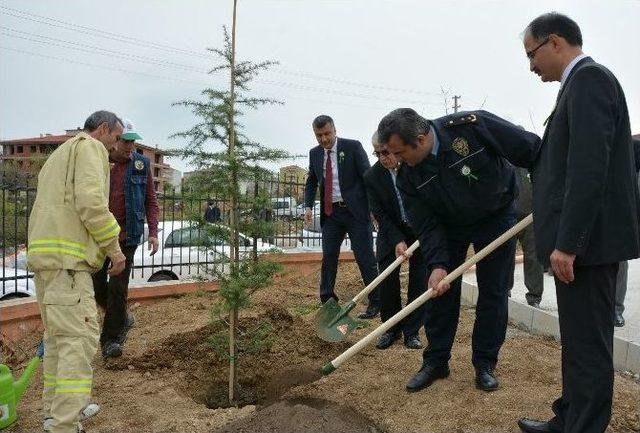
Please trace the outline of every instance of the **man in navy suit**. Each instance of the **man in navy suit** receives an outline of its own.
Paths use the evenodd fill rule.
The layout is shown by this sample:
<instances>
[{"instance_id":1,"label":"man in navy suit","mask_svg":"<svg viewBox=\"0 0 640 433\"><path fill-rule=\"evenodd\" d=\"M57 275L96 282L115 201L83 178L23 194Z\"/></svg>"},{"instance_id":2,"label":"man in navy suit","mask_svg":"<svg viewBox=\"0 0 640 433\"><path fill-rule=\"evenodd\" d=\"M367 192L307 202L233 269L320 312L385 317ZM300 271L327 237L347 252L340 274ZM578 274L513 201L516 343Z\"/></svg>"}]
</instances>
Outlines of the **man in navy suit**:
<instances>
[{"instance_id":1,"label":"man in navy suit","mask_svg":"<svg viewBox=\"0 0 640 433\"><path fill-rule=\"evenodd\" d=\"M372 228L366 190L363 179L364 173L371 167L361 142L337 137L334 123L331 117L324 114L315 118L312 124L314 133L319 145L311 149L309 155L309 171L305 187L305 221L310 224L312 216L312 209L318 187L320 191L321 210L322 244L323 254L320 285L320 299L323 303L332 298L338 299L334 290L340 247L345 235L349 235L353 251L365 285L374 280L378 273L373 247ZM375 317L379 312L379 291L376 289L369 294L369 304L366 312L358 317L367 319Z\"/></svg>"},{"instance_id":2,"label":"man in navy suit","mask_svg":"<svg viewBox=\"0 0 640 433\"><path fill-rule=\"evenodd\" d=\"M376 132L372 138L374 154L379 160L365 174L364 178L372 214L378 223L378 235L376 239L376 255L380 270L384 270L395 261L397 257L403 255L408 259L409 269L407 305L426 291L425 282L427 277L426 266L420 247L412 254L407 255L406 251L417 239L416 234L410 226L405 206L396 184L402 164L380 143ZM422 345L418 334L420 328L424 323L424 304L400 322L379 337L376 347L380 349L388 349L403 333L405 347L412 349L421 349ZM380 285L381 309L380 313L382 322L387 321L402 309L400 273L400 267L397 267Z\"/></svg>"},{"instance_id":3,"label":"man in navy suit","mask_svg":"<svg viewBox=\"0 0 640 433\"><path fill-rule=\"evenodd\" d=\"M534 224L537 253L544 266L552 266L555 280L562 351L562 394L552 405L554 417L547 421L520 419L519 426L525 433L600 433L605 431L611 416L614 377L613 350L615 287L619 262L636 258L640 255L640 244L638 218L638 192L628 110L623 90L613 74L582 52L582 36L579 26L568 17L557 13L547 13L533 20L525 30L523 44L531 69L544 82L560 81L560 88L555 107L546 122L546 130L532 171Z\"/></svg>"}]
</instances>

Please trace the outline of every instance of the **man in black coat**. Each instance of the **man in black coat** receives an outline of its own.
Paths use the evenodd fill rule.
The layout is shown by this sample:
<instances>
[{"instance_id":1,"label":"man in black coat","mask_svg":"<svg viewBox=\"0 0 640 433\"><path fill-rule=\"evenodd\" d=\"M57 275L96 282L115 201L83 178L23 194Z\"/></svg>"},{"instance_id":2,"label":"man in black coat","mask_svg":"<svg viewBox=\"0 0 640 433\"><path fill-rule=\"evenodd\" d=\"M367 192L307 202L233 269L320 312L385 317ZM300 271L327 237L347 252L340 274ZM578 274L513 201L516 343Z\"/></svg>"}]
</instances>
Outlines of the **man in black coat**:
<instances>
[{"instance_id":1,"label":"man in black coat","mask_svg":"<svg viewBox=\"0 0 640 433\"><path fill-rule=\"evenodd\" d=\"M423 355L422 367L407 384L407 392L415 392L427 387L435 380L447 377L450 373L448 365L459 319L461 288L461 276L448 285L441 280L464 262L470 245L479 251L516 224L515 199L518 194L513 165L530 167L541 143L539 137L491 113L480 111L463 113L427 120L410 108L401 108L391 112L381 120L378 129L380 142L404 163L398 185L407 209L410 225L418 236L429 274L428 287L432 287L438 296L426 303L425 321L428 343ZM478 263L476 270L479 291L472 341L472 362L476 372L476 387L485 391L493 391L499 387L494 371L506 333L508 314L508 289L512 279L515 256L515 239L511 239Z\"/></svg>"},{"instance_id":2,"label":"man in black coat","mask_svg":"<svg viewBox=\"0 0 640 433\"><path fill-rule=\"evenodd\" d=\"M379 143L377 132L372 139L374 154L379 160L365 174L364 179L371 211L378 224L378 234L376 240L376 253L380 273L402 255L409 257L409 277L407 303L411 302L425 292L426 266L420 248L410 255L406 254L407 248L416 241L417 237L409 225L406 210L396 183L401 165L394 156ZM418 334L420 328L424 323L424 305L414 311L401 322L380 336L376 348L381 349L389 348L403 333L405 346L410 349L421 349L422 345ZM383 323L402 309L400 277L400 265L380 284L381 309L380 314Z\"/></svg>"},{"instance_id":3,"label":"man in black coat","mask_svg":"<svg viewBox=\"0 0 640 433\"><path fill-rule=\"evenodd\" d=\"M353 252L366 286L379 275L373 249L372 227L367 197L363 179L365 171L370 168L369 160L360 142L337 137L333 119L325 114L315 118L312 124L318 144L309 151L309 169L305 187L305 222L310 225L312 217L312 211L317 189L320 189L322 240L323 255L321 269L320 292L320 301L324 303L331 298L338 299L334 291L340 248L346 234L349 235ZM376 288L369 295L369 304L366 312L358 316L369 320L379 313L379 292Z\"/></svg>"},{"instance_id":4,"label":"man in black coat","mask_svg":"<svg viewBox=\"0 0 640 433\"><path fill-rule=\"evenodd\" d=\"M552 266L555 278L562 349L562 396L553 403L554 417L545 423L524 418L518 422L524 432L603 433L610 421L613 387L613 341L615 285L619 262L639 257L640 243L638 228L638 196L628 110L622 88L611 72L582 53L582 37L578 25L568 17L557 13L547 13L533 20L525 30L523 43L532 70L545 82L560 81L561 85L555 107L548 119L540 151L532 173L534 220L537 252L542 264Z\"/></svg>"},{"instance_id":5,"label":"man in black coat","mask_svg":"<svg viewBox=\"0 0 640 433\"><path fill-rule=\"evenodd\" d=\"M204 217L207 222L211 223L215 223L221 221L221 214L220 209L217 204L213 199L207 199L207 207L205 211Z\"/></svg>"}]
</instances>

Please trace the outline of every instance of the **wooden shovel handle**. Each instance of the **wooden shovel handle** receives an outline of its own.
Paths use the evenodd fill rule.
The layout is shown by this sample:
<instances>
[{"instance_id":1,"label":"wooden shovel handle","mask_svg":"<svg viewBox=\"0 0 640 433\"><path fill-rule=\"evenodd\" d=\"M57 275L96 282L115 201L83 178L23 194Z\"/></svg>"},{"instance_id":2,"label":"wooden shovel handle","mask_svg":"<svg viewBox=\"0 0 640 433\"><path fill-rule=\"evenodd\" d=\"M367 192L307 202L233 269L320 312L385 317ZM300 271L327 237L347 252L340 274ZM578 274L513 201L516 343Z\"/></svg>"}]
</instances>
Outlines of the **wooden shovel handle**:
<instances>
[{"instance_id":1,"label":"wooden shovel handle","mask_svg":"<svg viewBox=\"0 0 640 433\"><path fill-rule=\"evenodd\" d=\"M381 283L390 274L402 263L406 260L406 257L403 255L396 258L396 260L392 263L370 283L359 293L353 298L352 302L355 303L359 302L363 297L367 295ZM406 250L405 254L411 255L419 246L419 241L417 240Z\"/></svg>"},{"instance_id":2,"label":"wooden shovel handle","mask_svg":"<svg viewBox=\"0 0 640 433\"><path fill-rule=\"evenodd\" d=\"M331 360L332 370L337 368L351 357L356 354L372 341L387 331L428 300L434 296L434 292L432 288L428 290L369 334L363 338L332 361ZM525 228L532 223L533 219L532 213L529 215L466 261L452 272L445 277L442 281L450 283L462 275L465 271L488 255Z\"/></svg>"}]
</instances>

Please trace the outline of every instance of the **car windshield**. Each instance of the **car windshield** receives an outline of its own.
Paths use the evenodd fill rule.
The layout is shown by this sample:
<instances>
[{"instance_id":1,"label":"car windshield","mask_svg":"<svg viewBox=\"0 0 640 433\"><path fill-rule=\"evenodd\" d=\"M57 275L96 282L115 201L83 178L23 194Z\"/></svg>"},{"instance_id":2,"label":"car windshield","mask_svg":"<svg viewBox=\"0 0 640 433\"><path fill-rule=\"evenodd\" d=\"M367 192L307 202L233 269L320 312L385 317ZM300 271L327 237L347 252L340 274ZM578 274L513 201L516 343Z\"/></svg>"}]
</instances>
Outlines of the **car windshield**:
<instances>
[{"instance_id":1,"label":"car windshield","mask_svg":"<svg viewBox=\"0 0 640 433\"><path fill-rule=\"evenodd\" d=\"M196 227L186 227L188 228L177 229L170 233L165 242L165 248L178 247L213 247L220 246L229 247L229 232L226 230L213 230L213 232ZM251 240L240 234L240 245L246 247L252 245Z\"/></svg>"}]
</instances>

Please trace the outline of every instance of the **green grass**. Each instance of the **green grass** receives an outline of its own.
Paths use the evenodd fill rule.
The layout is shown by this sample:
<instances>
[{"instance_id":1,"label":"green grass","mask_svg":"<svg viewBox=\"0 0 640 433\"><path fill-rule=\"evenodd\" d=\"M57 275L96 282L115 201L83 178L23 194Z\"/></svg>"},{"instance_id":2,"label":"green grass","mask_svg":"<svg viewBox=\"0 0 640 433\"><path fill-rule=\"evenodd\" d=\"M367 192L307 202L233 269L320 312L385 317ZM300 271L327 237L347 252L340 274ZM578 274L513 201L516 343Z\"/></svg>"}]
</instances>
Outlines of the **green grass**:
<instances>
[{"instance_id":1,"label":"green grass","mask_svg":"<svg viewBox=\"0 0 640 433\"><path fill-rule=\"evenodd\" d=\"M293 315L298 316L304 316L309 314L317 310L318 306L314 304L306 304L304 305L296 305L291 307L290 309Z\"/></svg>"}]
</instances>

